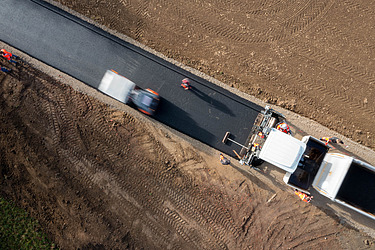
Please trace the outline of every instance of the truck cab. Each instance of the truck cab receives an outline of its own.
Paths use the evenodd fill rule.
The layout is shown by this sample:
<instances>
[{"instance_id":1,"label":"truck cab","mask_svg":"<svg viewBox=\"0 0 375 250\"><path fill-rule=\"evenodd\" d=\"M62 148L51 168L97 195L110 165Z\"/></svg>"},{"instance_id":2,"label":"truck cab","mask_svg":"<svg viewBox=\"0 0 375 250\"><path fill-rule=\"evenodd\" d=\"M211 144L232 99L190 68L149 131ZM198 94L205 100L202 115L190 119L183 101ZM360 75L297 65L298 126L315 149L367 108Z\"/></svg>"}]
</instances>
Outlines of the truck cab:
<instances>
[{"instance_id":1,"label":"truck cab","mask_svg":"<svg viewBox=\"0 0 375 250\"><path fill-rule=\"evenodd\" d=\"M299 140L290 135L275 129L277 122L284 122L285 118L283 115L267 107L260 113L254 123L250 134L245 145L238 144L242 146L241 152L238 156L241 164L245 164L254 167L265 161L285 171L283 181L294 189L307 193L309 193L310 186L323 195L334 201L371 218L375 220L375 167L353 157L336 153L328 153L330 147L323 142L311 136L306 136ZM222 141L225 143L229 131Z\"/></svg>"},{"instance_id":2,"label":"truck cab","mask_svg":"<svg viewBox=\"0 0 375 250\"><path fill-rule=\"evenodd\" d=\"M133 82L127 78L118 74L118 73L112 70L107 70L101 81L101 82L98 88L100 91L121 102L127 104L132 104L136 106L138 110L148 115L154 115L160 102L160 98L159 94L154 91L150 89L143 90L139 87Z\"/></svg>"},{"instance_id":3,"label":"truck cab","mask_svg":"<svg viewBox=\"0 0 375 250\"><path fill-rule=\"evenodd\" d=\"M308 193L308 189L311 185L327 152L328 152L329 147L319 140L311 136L306 136L299 140L287 134L272 128L268 136L259 153L259 158L287 172L286 173L283 179L286 184L294 188L302 191Z\"/></svg>"}]
</instances>

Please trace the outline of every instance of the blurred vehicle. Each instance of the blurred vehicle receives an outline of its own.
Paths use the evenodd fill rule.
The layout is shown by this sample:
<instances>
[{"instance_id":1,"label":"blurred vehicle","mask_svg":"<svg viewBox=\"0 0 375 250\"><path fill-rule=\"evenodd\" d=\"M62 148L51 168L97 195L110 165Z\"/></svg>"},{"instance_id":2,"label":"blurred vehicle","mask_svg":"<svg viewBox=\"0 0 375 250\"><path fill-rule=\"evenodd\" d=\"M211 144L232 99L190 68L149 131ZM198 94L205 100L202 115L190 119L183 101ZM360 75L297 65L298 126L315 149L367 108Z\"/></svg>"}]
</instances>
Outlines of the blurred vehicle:
<instances>
[{"instance_id":1,"label":"blurred vehicle","mask_svg":"<svg viewBox=\"0 0 375 250\"><path fill-rule=\"evenodd\" d=\"M160 101L160 97L158 93L150 89L143 89L139 87L133 82L125 77L120 75L113 70L107 70L101 81L101 82L98 88L100 91L112 97L117 100L126 104L133 104L142 112L148 115L153 115L156 111Z\"/></svg>"}]
</instances>

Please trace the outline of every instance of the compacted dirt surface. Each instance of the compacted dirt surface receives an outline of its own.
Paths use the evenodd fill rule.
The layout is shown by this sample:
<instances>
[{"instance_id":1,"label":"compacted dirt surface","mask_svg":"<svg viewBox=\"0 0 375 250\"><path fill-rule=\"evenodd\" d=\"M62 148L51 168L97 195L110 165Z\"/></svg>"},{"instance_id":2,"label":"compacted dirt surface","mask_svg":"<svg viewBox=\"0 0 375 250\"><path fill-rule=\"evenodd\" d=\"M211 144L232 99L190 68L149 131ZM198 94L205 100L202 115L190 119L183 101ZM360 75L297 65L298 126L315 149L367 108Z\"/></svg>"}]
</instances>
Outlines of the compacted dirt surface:
<instances>
[{"instance_id":1,"label":"compacted dirt surface","mask_svg":"<svg viewBox=\"0 0 375 250\"><path fill-rule=\"evenodd\" d=\"M14 69L11 74L0 73L0 157L0 194L14 201L38 219L52 240L62 249L287 249L365 249L374 247L374 239L352 228L328 209L302 202L281 182L281 173L263 165L261 172L244 168L233 162L229 167L219 164L217 152L204 146L192 146L186 138L141 116L126 106L119 111L34 68L25 62L16 68L0 58L1 65ZM60 0L59 2L168 56L206 73L238 89L311 118L370 147L375 148L373 122L374 110L373 44L374 28L372 19L375 8L364 1L290 1L286 3L278 1L182 1Z\"/></svg>"},{"instance_id":2,"label":"compacted dirt surface","mask_svg":"<svg viewBox=\"0 0 375 250\"><path fill-rule=\"evenodd\" d=\"M52 240L62 249L229 249L262 248L266 249L285 248L369 248L374 244L372 239L342 223L332 213L322 211L315 206L301 201L264 168L262 173L252 170L241 169L235 164L223 166L219 163L218 156L203 146L202 150L193 147L174 133L140 120L130 113L116 110L25 64L16 68L1 59L2 64L13 69L12 74L0 74L0 106L1 195L14 201L39 220Z\"/></svg>"}]
</instances>

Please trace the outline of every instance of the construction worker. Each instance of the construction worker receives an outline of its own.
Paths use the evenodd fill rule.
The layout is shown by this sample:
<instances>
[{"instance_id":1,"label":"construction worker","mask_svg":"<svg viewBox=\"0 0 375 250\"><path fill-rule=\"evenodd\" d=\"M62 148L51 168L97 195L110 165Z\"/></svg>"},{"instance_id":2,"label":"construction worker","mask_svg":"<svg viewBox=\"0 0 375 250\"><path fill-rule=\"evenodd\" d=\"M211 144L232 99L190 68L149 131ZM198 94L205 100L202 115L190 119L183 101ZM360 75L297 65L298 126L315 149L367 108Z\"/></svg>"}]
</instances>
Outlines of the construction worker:
<instances>
[{"instance_id":1,"label":"construction worker","mask_svg":"<svg viewBox=\"0 0 375 250\"><path fill-rule=\"evenodd\" d=\"M13 54L9 52L4 49L1 49L1 55L7 59L9 61L15 64L19 63L18 62L14 60L11 59L19 59L19 57L14 55Z\"/></svg>"},{"instance_id":2,"label":"construction worker","mask_svg":"<svg viewBox=\"0 0 375 250\"><path fill-rule=\"evenodd\" d=\"M276 129L287 134L291 135L291 132L289 127L286 122L281 122L276 125Z\"/></svg>"},{"instance_id":3,"label":"construction worker","mask_svg":"<svg viewBox=\"0 0 375 250\"><path fill-rule=\"evenodd\" d=\"M224 156L221 152L220 155L220 161L222 165L229 165L230 164L230 160L225 157Z\"/></svg>"},{"instance_id":4,"label":"construction worker","mask_svg":"<svg viewBox=\"0 0 375 250\"><path fill-rule=\"evenodd\" d=\"M324 137L320 138L320 140L325 142L325 145L328 145L328 143L338 143L343 144L343 141L340 139L336 137Z\"/></svg>"},{"instance_id":5,"label":"construction worker","mask_svg":"<svg viewBox=\"0 0 375 250\"><path fill-rule=\"evenodd\" d=\"M0 67L0 69L2 72L9 73L11 72L11 69L8 69L4 67Z\"/></svg>"},{"instance_id":6,"label":"construction worker","mask_svg":"<svg viewBox=\"0 0 375 250\"><path fill-rule=\"evenodd\" d=\"M182 80L181 86L186 90L192 89L191 88L190 82L188 78L186 78Z\"/></svg>"},{"instance_id":7,"label":"construction worker","mask_svg":"<svg viewBox=\"0 0 375 250\"><path fill-rule=\"evenodd\" d=\"M310 196L302 192L297 190L296 188L295 190L295 194L303 201L307 203L310 203L313 197L314 196Z\"/></svg>"}]
</instances>

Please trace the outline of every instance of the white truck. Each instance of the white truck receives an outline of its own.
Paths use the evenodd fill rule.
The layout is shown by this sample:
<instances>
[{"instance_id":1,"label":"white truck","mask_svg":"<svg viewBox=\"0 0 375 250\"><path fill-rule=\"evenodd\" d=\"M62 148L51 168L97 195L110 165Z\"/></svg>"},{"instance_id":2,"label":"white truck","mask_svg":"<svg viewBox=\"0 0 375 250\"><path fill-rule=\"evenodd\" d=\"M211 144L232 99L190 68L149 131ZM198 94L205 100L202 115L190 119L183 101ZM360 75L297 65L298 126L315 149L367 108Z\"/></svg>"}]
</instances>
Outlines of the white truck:
<instances>
[{"instance_id":1,"label":"white truck","mask_svg":"<svg viewBox=\"0 0 375 250\"><path fill-rule=\"evenodd\" d=\"M102 92L123 103L128 104L133 104L142 112L148 115L154 115L160 101L160 97L158 93L150 89L144 90L138 87L135 83L123 76L119 75L116 71L112 70L107 70L105 74L102 79L98 89Z\"/></svg>"},{"instance_id":2,"label":"white truck","mask_svg":"<svg viewBox=\"0 0 375 250\"><path fill-rule=\"evenodd\" d=\"M306 136L299 140L292 136L275 129L277 123L283 120L285 117L266 106L266 109L259 114L246 144L242 145L242 149L239 155L241 164L245 164L254 167L265 161L287 172L283 179L286 184L305 193L309 193L309 189L312 187L320 193L333 201L341 204L375 220L375 198L374 194L375 186L375 167L349 156L337 153L328 153L330 148L323 142L311 136ZM229 134L227 133L222 142L227 142Z\"/></svg>"}]
</instances>

